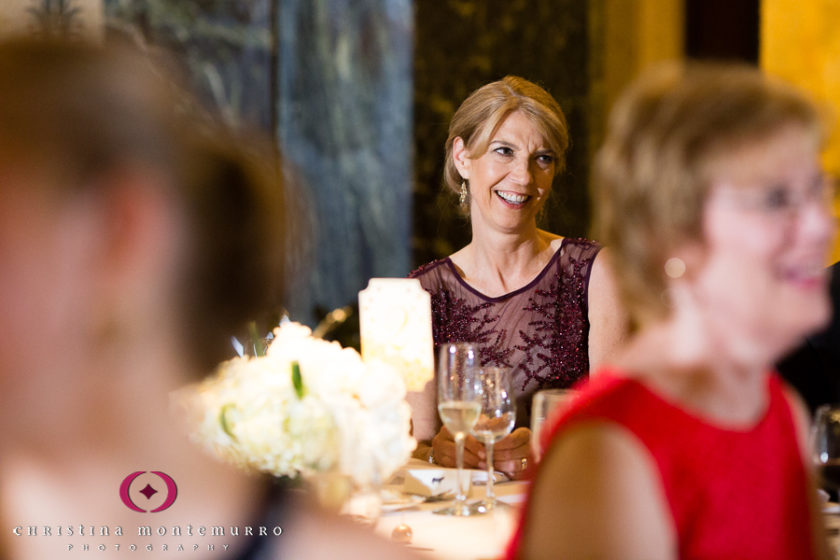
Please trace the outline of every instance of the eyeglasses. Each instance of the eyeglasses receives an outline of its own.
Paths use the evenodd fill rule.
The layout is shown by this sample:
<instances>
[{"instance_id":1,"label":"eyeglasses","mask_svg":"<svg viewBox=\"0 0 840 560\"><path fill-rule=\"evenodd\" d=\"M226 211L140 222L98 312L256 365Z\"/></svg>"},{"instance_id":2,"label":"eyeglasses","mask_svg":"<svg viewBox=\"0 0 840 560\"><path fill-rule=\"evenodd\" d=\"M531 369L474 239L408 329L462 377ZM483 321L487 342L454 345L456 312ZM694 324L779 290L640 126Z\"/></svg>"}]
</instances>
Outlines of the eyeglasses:
<instances>
[{"instance_id":1,"label":"eyeglasses","mask_svg":"<svg viewBox=\"0 0 840 560\"><path fill-rule=\"evenodd\" d=\"M725 191L734 199L741 208L764 215L770 218L791 218L799 216L803 208L807 205L817 206L824 209L830 209L835 198L835 178L827 174L820 173L804 188L796 188L786 183L772 183L766 186L752 188L744 187L724 186Z\"/></svg>"}]
</instances>

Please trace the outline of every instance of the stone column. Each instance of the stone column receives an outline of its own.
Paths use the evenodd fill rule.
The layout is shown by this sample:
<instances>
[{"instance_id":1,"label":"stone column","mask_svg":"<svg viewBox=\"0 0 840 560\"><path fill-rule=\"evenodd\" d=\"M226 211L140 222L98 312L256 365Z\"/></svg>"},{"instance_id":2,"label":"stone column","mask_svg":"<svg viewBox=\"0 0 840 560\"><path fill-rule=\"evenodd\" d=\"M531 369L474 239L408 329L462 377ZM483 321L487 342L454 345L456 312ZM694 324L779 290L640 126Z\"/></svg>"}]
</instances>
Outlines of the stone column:
<instances>
[{"instance_id":1,"label":"stone column","mask_svg":"<svg viewBox=\"0 0 840 560\"><path fill-rule=\"evenodd\" d=\"M105 0L109 24L133 29L151 44L164 46L177 53L205 101L232 123L261 127L275 137L294 175L301 179L301 195L310 221L315 227L309 243L313 248L309 269L295 277L286 299L291 318L312 325L326 311L353 303L371 276L405 276L410 270L412 155L412 68L413 16L411 0L160 0ZM310 237L308 230L300 230L299 235Z\"/></svg>"},{"instance_id":2,"label":"stone column","mask_svg":"<svg viewBox=\"0 0 840 560\"><path fill-rule=\"evenodd\" d=\"M308 317L315 305L325 311L355 302L359 290L365 287L370 276L405 276L410 270L411 193L412 179L412 67L413 16L411 0L281 0L279 6L279 72L277 104L277 133L283 153L307 186L310 214L315 227L313 273L297 285L288 304L293 317Z\"/></svg>"}]
</instances>

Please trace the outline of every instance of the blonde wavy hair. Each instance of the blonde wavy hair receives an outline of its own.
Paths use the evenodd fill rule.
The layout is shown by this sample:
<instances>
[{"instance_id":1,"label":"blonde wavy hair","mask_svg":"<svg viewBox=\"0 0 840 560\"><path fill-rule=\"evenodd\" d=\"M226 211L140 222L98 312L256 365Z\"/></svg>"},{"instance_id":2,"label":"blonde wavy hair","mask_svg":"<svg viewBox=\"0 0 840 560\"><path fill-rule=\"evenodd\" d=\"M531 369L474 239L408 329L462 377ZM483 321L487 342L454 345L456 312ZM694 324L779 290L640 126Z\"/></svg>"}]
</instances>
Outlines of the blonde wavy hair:
<instances>
[{"instance_id":1,"label":"blonde wavy hair","mask_svg":"<svg viewBox=\"0 0 840 560\"><path fill-rule=\"evenodd\" d=\"M716 165L749 144L758 144L787 126L798 125L822 142L825 130L825 115L807 96L790 86L744 64L696 63L669 63L650 70L624 92L611 112L605 142L596 156L591 187L594 210L592 236L612 249L619 290L634 325L665 316L669 307L664 266L672 251L681 243L702 240L701 220L709 186Z\"/></svg>"},{"instance_id":2,"label":"blonde wavy hair","mask_svg":"<svg viewBox=\"0 0 840 560\"><path fill-rule=\"evenodd\" d=\"M474 91L460 106L451 119L445 152L444 186L457 194L463 179L456 168L452 152L454 139L460 136L471 158L480 157L487 149L492 136L508 115L516 111L524 113L535 125L556 156L555 176L565 168L565 155L570 143L566 118L558 102L544 89L536 84L521 77L509 75L500 80L489 83Z\"/></svg>"}]
</instances>

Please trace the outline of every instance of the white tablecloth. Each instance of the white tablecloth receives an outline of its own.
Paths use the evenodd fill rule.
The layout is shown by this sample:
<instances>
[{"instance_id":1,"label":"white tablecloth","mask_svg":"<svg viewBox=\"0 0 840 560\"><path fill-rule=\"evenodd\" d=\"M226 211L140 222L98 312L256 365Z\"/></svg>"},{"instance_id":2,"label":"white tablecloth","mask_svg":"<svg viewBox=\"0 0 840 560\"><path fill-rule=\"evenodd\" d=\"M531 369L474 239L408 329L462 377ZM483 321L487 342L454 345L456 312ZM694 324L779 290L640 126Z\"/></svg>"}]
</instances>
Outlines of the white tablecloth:
<instances>
[{"instance_id":1,"label":"white tablecloth","mask_svg":"<svg viewBox=\"0 0 840 560\"><path fill-rule=\"evenodd\" d=\"M412 528L413 537L410 545L418 554L431 558L457 560L495 559L501 556L516 526L521 505L527 489L527 482L509 481L495 484L496 498L509 506L502 505L487 514L463 518L433 514L434 510L447 506L452 502L423 503L404 510L384 512L377 523L376 532L387 538L391 537L393 529L403 522ZM472 501L484 498L485 489L484 485L473 485L468 500ZM409 467L418 467L423 463L410 463Z\"/></svg>"}]
</instances>

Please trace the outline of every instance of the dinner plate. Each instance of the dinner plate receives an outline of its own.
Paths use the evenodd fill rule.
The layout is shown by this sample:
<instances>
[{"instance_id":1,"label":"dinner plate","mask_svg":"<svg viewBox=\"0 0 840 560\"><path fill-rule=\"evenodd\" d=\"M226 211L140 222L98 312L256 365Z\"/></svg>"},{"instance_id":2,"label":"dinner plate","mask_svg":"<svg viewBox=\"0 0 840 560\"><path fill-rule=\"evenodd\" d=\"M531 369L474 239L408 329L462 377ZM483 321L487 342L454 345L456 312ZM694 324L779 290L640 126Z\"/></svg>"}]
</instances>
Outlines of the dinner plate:
<instances>
[{"instance_id":1,"label":"dinner plate","mask_svg":"<svg viewBox=\"0 0 840 560\"><path fill-rule=\"evenodd\" d=\"M381 493L382 499L382 504L381 508L383 512L393 511L418 505L424 501L424 496L406 494L388 489L384 489Z\"/></svg>"},{"instance_id":2,"label":"dinner plate","mask_svg":"<svg viewBox=\"0 0 840 560\"><path fill-rule=\"evenodd\" d=\"M478 485L486 485L488 479L487 470L475 470L472 475L472 480L473 484ZM500 483L508 481L509 479L505 474L499 471L494 471L494 483Z\"/></svg>"}]
</instances>

